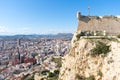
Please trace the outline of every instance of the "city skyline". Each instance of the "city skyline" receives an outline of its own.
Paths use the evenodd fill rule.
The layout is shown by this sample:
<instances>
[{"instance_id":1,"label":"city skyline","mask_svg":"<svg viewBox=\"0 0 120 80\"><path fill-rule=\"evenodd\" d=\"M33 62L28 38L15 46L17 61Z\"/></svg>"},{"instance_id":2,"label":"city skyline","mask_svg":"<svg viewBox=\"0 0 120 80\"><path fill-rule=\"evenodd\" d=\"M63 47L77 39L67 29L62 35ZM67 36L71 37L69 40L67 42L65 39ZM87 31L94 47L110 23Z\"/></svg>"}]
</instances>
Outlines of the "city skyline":
<instances>
[{"instance_id":1,"label":"city skyline","mask_svg":"<svg viewBox=\"0 0 120 80\"><path fill-rule=\"evenodd\" d=\"M77 1L69 0L31 0L0 0L0 35L7 35L26 34L48 34L67 33L74 33L78 23L76 16L77 11L79 11L84 15L88 15L88 14L92 15L96 15L100 16L105 15L118 15L120 14L120 10L119 6L120 2L119 0L110 0L112 1L106 0L107 1L102 0L98 1L99 0L92 1L94 0L81 0ZM90 8L90 13L88 10L88 5Z\"/></svg>"}]
</instances>

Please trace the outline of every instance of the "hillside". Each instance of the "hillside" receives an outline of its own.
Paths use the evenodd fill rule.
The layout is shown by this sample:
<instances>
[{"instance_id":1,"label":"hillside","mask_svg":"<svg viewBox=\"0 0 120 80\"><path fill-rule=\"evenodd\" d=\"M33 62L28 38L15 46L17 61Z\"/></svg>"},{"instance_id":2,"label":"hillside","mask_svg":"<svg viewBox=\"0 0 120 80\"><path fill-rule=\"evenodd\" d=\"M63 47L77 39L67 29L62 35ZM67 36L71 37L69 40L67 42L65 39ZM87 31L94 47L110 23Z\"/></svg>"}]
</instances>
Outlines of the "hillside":
<instances>
[{"instance_id":1,"label":"hillside","mask_svg":"<svg viewBox=\"0 0 120 80\"><path fill-rule=\"evenodd\" d=\"M72 39L71 44L72 47L70 51L67 55L63 57L62 62L62 66L60 71L59 80L120 80L120 43L119 37L118 39L113 33L118 34L120 26L119 23L120 20L118 18L118 21L115 21L115 17L114 19L112 18L108 19L104 18L99 22L101 23L97 23L97 18L94 18L92 22L91 20L86 23L86 19L85 17L83 18L78 17L79 20L78 25L77 31L74 34ZM79 37L76 35L81 34L80 31L89 31L86 29L92 30L90 31L94 30L96 31L102 29L100 30L106 29L106 32L107 32L114 35L114 36L107 35L97 36L94 35L90 36L80 35ZM92 28L91 29L92 25L93 24L99 26L101 26L96 30ZM109 23L111 31L107 29L109 27L104 27ZM87 28L87 24L88 22L90 26L91 25L91 27ZM104 28L99 28L102 27Z\"/></svg>"},{"instance_id":2,"label":"hillside","mask_svg":"<svg viewBox=\"0 0 120 80\"><path fill-rule=\"evenodd\" d=\"M80 40L76 42L75 41L75 46L73 46L69 54L64 57L63 60L61 71L60 75L59 80L120 80L120 54L119 56L120 50L120 44L119 42L115 42L107 39L102 40L104 39L82 39ZM110 45L110 52L107 53L105 57L104 54L101 53L100 55L95 55L95 53L93 57L91 54L91 50L95 47L97 43L96 42L98 41L103 42L107 45ZM83 79L86 78L90 78L91 76L95 78L93 79Z\"/></svg>"}]
</instances>

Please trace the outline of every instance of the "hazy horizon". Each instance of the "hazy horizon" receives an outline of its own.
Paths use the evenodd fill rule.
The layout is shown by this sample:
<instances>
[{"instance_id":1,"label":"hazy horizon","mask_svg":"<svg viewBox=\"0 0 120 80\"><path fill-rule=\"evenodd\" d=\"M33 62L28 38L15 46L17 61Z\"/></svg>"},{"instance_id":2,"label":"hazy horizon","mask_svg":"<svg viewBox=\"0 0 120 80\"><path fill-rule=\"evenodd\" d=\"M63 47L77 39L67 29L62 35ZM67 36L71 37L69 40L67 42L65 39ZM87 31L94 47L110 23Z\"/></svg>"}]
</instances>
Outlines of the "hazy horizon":
<instances>
[{"instance_id":1,"label":"hazy horizon","mask_svg":"<svg viewBox=\"0 0 120 80\"><path fill-rule=\"evenodd\" d=\"M65 34L74 34L72 33L45 33L47 34L42 33L44 34L40 33L36 34L32 33L34 34L31 33L29 34L0 34L0 36L11 36L24 35L28 36L31 35L52 35Z\"/></svg>"}]
</instances>

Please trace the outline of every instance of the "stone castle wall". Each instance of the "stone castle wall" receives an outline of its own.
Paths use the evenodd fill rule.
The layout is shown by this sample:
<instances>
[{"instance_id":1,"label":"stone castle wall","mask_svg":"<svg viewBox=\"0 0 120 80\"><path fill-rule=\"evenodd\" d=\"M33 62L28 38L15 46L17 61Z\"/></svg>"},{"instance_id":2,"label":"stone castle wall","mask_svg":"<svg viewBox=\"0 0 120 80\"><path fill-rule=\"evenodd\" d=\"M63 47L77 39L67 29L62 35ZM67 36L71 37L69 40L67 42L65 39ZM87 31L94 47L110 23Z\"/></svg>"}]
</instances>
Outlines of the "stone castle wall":
<instances>
[{"instance_id":1,"label":"stone castle wall","mask_svg":"<svg viewBox=\"0 0 120 80\"><path fill-rule=\"evenodd\" d=\"M78 22L78 26L77 31L106 31L106 34L111 35L116 35L120 34L120 18L119 17L111 16L84 16L80 14L82 13L77 13Z\"/></svg>"}]
</instances>

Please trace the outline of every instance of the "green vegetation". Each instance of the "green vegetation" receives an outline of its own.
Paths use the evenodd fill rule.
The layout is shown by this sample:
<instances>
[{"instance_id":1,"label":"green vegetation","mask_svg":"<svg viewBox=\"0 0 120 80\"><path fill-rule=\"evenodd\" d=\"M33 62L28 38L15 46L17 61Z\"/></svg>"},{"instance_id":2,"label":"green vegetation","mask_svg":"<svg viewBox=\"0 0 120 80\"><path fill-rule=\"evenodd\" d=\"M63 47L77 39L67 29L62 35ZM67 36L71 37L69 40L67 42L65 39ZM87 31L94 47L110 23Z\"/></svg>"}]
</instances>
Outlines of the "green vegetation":
<instances>
[{"instance_id":1,"label":"green vegetation","mask_svg":"<svg viewBox=\"0 0 120 80\"><path fill-rule=\"evenodd\" d=\"M55 76L55 73L49 72L48 77L50 77L50 78Z\"/></svg>"},{"instance_id":2,"label":"green vegetation","mask_svg":"<svg viewBox=\"0 0 120 80\"><path fill-rule=\"evenodd\" d=\"M54 72L49 72L48 77L47 75L48 80L57 80L59 75L59 70L55 70Z\"/></svg>"},{"instance_id":3,"label":"green vegetation","mask_svg":"<svg viewBox=\"0 0 120 80\"><path fill-rule=\"evenodd\" d=\"M44 80L44 78L39 79L42 80Z\"/></svg>"},{"instance_id":4,"label":"green vegetation","mask_svg":"<svg viewBox=\"0 0 120 80\"><path fill-rule=\"evenodd\" d=\"M76 35L77 40L79 40L81 36L103 36L100 38L105 38L104 32L102 31L85 31L83 32L82 32Z\"/></svg>"},{"instance_id":5,"label":"green vegetation","mask_svg":"<svg viewBox=\"0 0 120 80\"><path fill-rule=\"evenodd\" d=\"M59 74L59 70L54 70L54 72L50 72L49 70L45 70L40 73L47 76L41 79L42 80L58 80Z\"/></svg>"},{"instance_id":6,"label":"green vegetation","mask_svg":"<svg viewBox=\"0 0 120 80\"><path fill-rule=\"evenodd\" d=\"M40 73L43 75L47 75L47 73L51 72L48 70L44 70Z\"/></svg>"},{"instance_id":7,"label":"green vegetation","mask_svg":"<svg viewBox=\"0 0 120 80\"><path fill-rule=\"evenodd\" d=\"M96 36L104 36L102 31L96 31Z\"/></svg>"},{"instance_id":8,"label":"green vegetation","mask_svg":"<svg viewBox=\"0 0 120 80\"><path fill-rule=\"evenodd\" d=\"M98 16L96 16L96 19L99 20L101 18Z\"/></svg>"},{"instance_id":9,"label":"green vegetation","mask_svg":"<svg viewBox=\"0 0 120 80\"><path fill-rule=\"evenodd\" d=\"M85 36L85 33L83 32L80 33L76 35L77 40L79 40L81 36Z\"/></svg>"},{"instance_id":10,"label":"green vegetation","mask_svg":"<svg viewBox=\"0 0 120 80\"><path fill-rule=\"evenodd\" d=\"M79 40L81 36L90 36L92 34L88 31L83 31L85 32L82 32L76 35L77 40Z\"/></svg>"},{"instance_id":11,"label":"green vegetation","mask_svg":"<svg viewBox=\"0 0 120 80\"><path fill-rule=\"evenodd\" d=\"M120 38L120 34L118 34L117 37Z\"/></svg>"},{"instance_id":12,"label":"green vegetation","mask_svg":"<svg viewBox=\"0 0 120 80\"><path fill-rule=\"evenodd\" d=\"M77 40L79 40L81 36L82 35L78 34L76 36Z\"/></svg>"},{"instance_id":13,"label":"green vegetation","mask_svg":"<svg viewBox=\"0 0 120 80\"><path fill-rule=\"evenodd\" d=\"M78 74L76 74L76 79L81 80L85 80L85 77L81 76Z\"/></svg>"},{"instance_id":14,"label":"green vegetation","mask_svg":"<svg viewBox=\"0 0 120 80\"><path fill-rule=\"evenodd\" d=\"M76 74L76 78L79 80L95 80L95 76L94 75L90 75L89 77L80 76L79 74Z\"/></svg>"},{"instance_id":15,"label":"green vegetation","mask_svg":"<svg viewBox=\"0 0 120 80\"><path fill-rule=\"evenodd\" d=\"M101 78L102 76L103 75L101 71L99 70L97 74L97 76L98 74Z\"/></svg>"},{"instance_id":16,"label":"green vegetation","mask_svg":"<svg viewBox=\"0 0 120 80\"><path fill-rule=\"evenodd\" d=\"M56 65L60 68L62 65L61 57L57 58L54 57L53 56L52 61L58 64Z\"/></svg>"},{"instance_id":17,"label":"green vegetation","mask_svg":"<svg viewBox=\"0 0 120 80\"><path fill-rule=\"evenodd\" d=\"M116 42L120 42L117 38L107 38L108 40Z\"/></svg>"},{"instance_id":18,"label":"green vegetation","mask_svg":"<svg viewBox=\"0 0 120 80\"><path fill-rule=\"evenodd\" d=\"M84 80L95 80L95 76L93 75L91 75Z\"/></svg>"},{"instance_id":19,"label":"green vegetation","mask_svg":"<svg viewBox=\"0 0 120 80\"><path fill-rule=\"evenodd\" d=\"M59 74L59 68L58 70L54 70L54 72L50 72L49 70L44 70L40 73L47 76L46 77L41 79L42 80L58 80ZM61 57L52 57L52 60L50 60L58 64L56 65L60 68L62 64L61 63Z\"/></svg>"},{"instance_id":20,"label":"green vegetation","mask_svg":"<svg viewBox=\"0 0 120 80\"><path fill-rule=\"evenodd\" d=\"M91 51L91 55L94 56L102 54L107 55L108 52L110 52L110 46L107 46L105 43L98 41L96 45L96 47L94 47Z\"/></svg>"},{"instance_id":21,"label":"green vegetation","mask_svg":"<svg viewBox=\"0 0 120 80\"><path fill-rule=\"evenodd\" d=\"M55 70L54 72L55 74L59 74L59 70Z\"/></svg>"}]
</instances>

